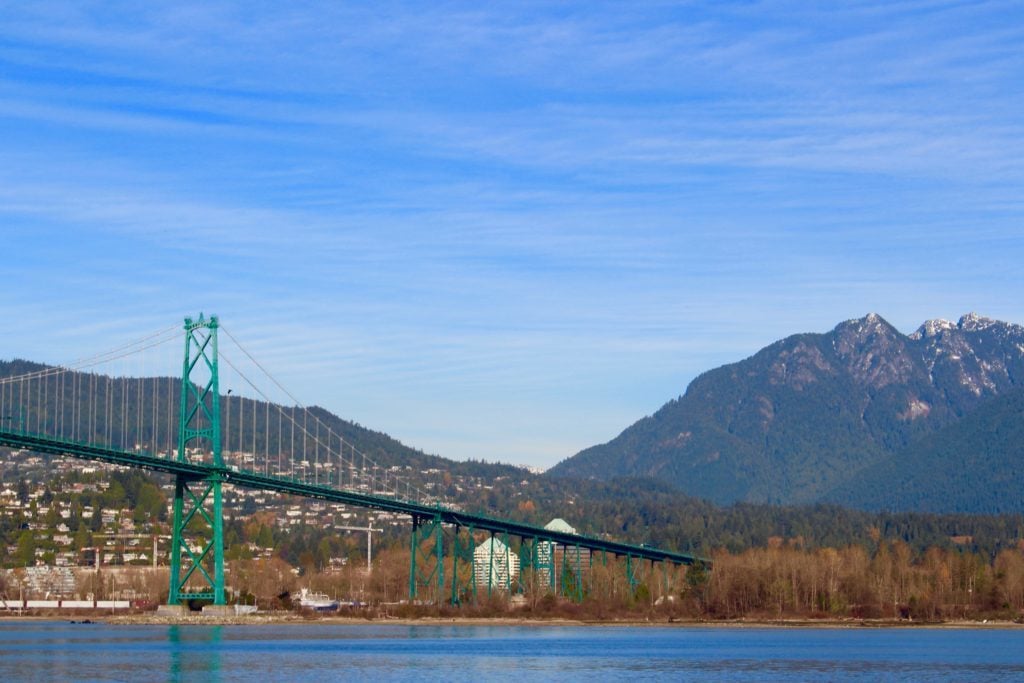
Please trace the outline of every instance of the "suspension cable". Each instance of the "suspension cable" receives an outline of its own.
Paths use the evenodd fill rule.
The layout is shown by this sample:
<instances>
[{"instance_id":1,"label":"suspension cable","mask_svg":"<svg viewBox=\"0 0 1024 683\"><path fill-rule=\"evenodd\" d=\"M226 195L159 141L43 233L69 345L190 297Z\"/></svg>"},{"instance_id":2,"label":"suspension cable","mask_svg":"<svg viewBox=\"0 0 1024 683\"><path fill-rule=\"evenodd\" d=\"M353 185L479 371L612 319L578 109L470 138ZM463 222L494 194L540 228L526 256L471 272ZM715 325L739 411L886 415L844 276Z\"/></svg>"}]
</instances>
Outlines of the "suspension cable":
<instances>
[{"instance_id":1,"label":"suspension cable","mask_svg":"<svg viewBox=\"0 0 1024 683\"><path fill-rule=\"evenodd\" d=\"M247 351L240 344L222 325L221 329L256 366L280 389L290 398L296 402L296 408L303 411L303 425L298 424L294 410L286 416L291 425L292 441L291 451L293 465L296 459L294 438L296 429L300 430L303 440L302 460L308 462L308 456L306 443L308 437L315 444L321 443L319 436L314 437L309 431L306 420L310 415L318 425L323 423L318 416L311 413L309 408L301 404L281 383L271 376L261 364ZM372 492L376 487L376 473L367 473L367 461L372 468L381 467L378 463L350 443L349 445L353 455L353 464L356 455L361 456L363 464L363 475L368 478L369 484L368 489ZM220 358L226 362L250 387L266 400L271 401L266 393L251 379L220 349ZM424 491L408 482L407 490L416 492L418 496L425 499L427 495ZM396 488L395 493L396 497L400 495L400 489ZM344 439L339 435L342 445L344 445Z\"/></svg>"}]
</instances>

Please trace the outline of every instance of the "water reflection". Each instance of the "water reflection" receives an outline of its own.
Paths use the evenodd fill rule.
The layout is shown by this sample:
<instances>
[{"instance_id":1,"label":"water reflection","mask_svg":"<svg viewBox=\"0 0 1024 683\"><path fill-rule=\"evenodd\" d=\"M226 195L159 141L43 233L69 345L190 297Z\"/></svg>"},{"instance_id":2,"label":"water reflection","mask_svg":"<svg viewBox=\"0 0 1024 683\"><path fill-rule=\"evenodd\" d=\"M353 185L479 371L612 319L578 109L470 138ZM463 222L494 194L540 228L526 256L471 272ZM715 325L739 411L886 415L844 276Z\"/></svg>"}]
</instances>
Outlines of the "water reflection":
<instances>
[{"instance_id":1,"label":"water reflection","mask_svg":"<svg viewBox=\"0 0 1024 683\"><path fill-rule=\"evenodd\" d=\"M517 677L534 679L659 681L669 679L705 679L755 682L821 680L868 681L970 680L974 682L1024 680L1024 630L1005 629L949 630L873 629L718 629L714 628L527 626L266 624L240 626L70 625L66 622L0 622L0 683L17 680L158 681L165 680L258 681L305 679L333 680L342 675L359 680L435 680L507 681L512 670Z\"/></svg>"},{"instance_id":2,"label":"water reflection","mask_svg":"<svg viewBox=\"0 0 1024 683\"><path fill-rule=\"evenodd\" d=\"M168 671L168 680L175 681L190 679L209 681L216 681L220 679L221 657L222 626L185 626L173 625L168 627L167 638L170 655L170 663Z\"/></svg>"}]
</instances>

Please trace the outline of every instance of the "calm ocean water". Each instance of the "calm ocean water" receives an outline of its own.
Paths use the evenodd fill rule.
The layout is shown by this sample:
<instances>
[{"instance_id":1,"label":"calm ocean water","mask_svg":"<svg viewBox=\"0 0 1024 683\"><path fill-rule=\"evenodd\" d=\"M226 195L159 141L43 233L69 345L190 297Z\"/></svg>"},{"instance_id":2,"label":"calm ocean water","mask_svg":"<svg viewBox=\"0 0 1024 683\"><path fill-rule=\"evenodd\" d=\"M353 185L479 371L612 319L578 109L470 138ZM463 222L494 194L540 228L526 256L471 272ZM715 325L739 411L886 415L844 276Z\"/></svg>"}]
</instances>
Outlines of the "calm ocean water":
<instances>
[{"instance_id":1,"label":"calm ocean water","mask_svg":"<svg viewBox=\"0 0 1024 683\"><path fill-rule=\"evenodd\" d=\"M993 681L1024 680L1024 630L887 629L819 629L628 627L366 625L134 626L7 621L0 624L0 681L37 680L146 681L183 680L263 681L304 679L449 680L601 680L864 681Z\"/></svg>"}]
</instances>

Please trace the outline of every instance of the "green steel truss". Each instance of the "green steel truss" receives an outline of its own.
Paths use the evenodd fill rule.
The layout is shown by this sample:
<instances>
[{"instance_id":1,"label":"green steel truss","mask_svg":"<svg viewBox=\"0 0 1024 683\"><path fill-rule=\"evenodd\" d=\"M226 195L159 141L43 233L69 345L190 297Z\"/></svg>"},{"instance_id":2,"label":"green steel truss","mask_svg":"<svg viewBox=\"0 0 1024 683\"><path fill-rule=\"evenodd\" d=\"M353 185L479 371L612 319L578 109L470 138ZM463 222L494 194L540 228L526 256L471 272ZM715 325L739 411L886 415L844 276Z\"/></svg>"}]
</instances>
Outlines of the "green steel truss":
<instances>
[{"instance_id":1,"label":"green steel truss","mask_svg":"<svg viewBox=\"0 0 1024 683\"><path fill-rule=\"evenodd\" d=\"M181 472L176 473L171 550L169 605L189 600L210 600L216 605L226 605L223 544L222 483L225 477L221 449L220 412L217 339L218 320L215 315L206 320L201 314L198 320L185 319L185 344L180 401L177 463L185 464L203 460L208 448L211 467L201 475ZM187 565L182 566L183 555Z\"/></svg>"},{"instance_id":2,"label":"green steel truss","mask_svg":"<svg viewBox=\"0 0 1024 683\"><path fill-rule=\"evenodd\" d=\"M450 604L459 605L467 598L471 601L475 601L476 595L475 568L475 548L474 531L472 527L467 528L467 538L463 540L463 527L456 525L451 529L450 555L452 560L451 581ZM468 564L468 570L465 577L460 578L460 564L464 567Z\"/></svg>"}]
</instances>

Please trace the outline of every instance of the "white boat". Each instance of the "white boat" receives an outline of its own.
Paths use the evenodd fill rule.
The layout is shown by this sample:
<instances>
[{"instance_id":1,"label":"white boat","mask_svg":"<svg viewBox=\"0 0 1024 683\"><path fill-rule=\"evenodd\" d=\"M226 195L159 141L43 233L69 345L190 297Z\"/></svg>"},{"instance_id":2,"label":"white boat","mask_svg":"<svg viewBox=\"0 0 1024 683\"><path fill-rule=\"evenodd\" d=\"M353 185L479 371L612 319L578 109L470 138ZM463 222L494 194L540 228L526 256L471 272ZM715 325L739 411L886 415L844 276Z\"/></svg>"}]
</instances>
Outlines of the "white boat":
<instances>
[{"instance_id":1,"label":"white boat","mask_svg":"<svg viewBox=\"0 0 1024 683\"><path fill-rule=\"evenodd\" d=\"M302 588L299 597L299 603L302 608L322 612L335 611L339 609L339 602L330 598L325 594L310 592L307 588Z\"/></svg>"}]
</instances>

